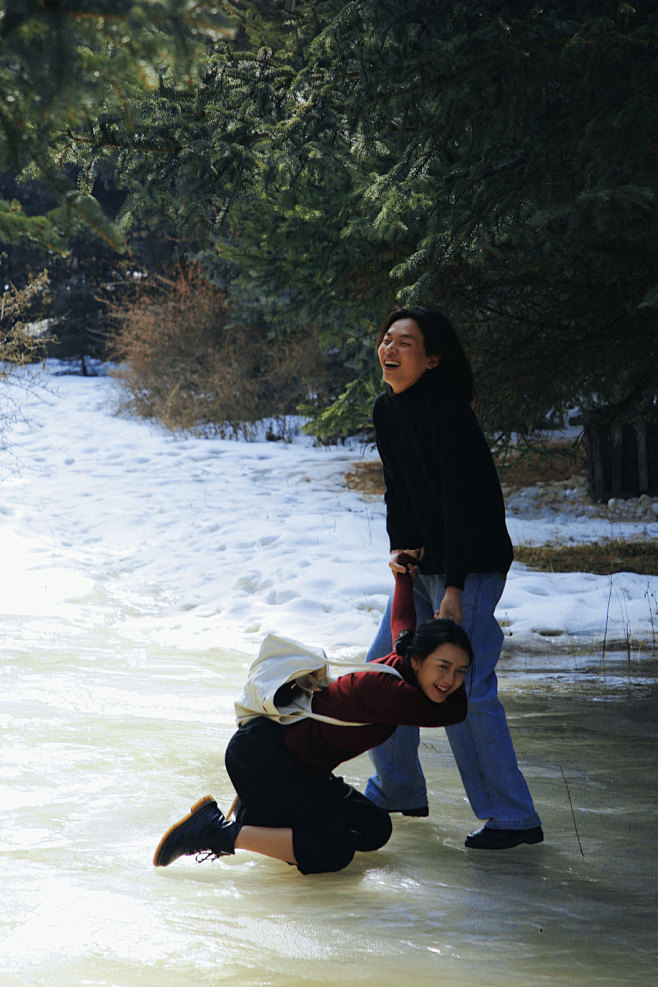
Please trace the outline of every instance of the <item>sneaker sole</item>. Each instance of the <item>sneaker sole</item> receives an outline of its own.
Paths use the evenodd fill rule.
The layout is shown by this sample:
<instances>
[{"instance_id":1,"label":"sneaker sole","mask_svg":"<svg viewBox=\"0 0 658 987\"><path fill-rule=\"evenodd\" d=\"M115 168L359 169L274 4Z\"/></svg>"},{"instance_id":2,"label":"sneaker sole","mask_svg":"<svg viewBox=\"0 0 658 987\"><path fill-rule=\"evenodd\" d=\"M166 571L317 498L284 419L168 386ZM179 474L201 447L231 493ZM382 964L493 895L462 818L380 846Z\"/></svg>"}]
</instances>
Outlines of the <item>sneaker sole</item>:
<instances>
[{"instance_id":1,"label":"sneaker sole","mask_svg":"<svg viewBox=\"0 0 658 987\"><path fill-rule=\"evenodd\" d=\"M206 796L192 806L189 813L172 825L165 833L157 847L153 859L153 865L156 867L168 865L160 863L160 859L163 854L166 844L170 837L185 823L210 803L215 801L212 796Z\"/></svg>"}]
</instances>

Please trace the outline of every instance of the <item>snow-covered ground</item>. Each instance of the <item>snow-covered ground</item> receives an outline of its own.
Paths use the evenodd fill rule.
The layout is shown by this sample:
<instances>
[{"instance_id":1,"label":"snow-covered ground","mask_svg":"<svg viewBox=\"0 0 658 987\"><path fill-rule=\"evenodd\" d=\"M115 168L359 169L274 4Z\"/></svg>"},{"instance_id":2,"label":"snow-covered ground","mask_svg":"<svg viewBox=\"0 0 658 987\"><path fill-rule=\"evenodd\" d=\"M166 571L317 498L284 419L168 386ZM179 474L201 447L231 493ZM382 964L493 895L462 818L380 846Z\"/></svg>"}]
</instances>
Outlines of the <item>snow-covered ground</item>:
<instances>
[{"instance_id":1,"label":"snow-covered ground","mask_svg":"<svg viewBox=\"0 0 658 987\"><path fill-rule=\"evenodd\" d=\"M41 618L59 616L83 635L87 627L121 620L124 633L137 642L151 640L179 649L230 648L253 655L262 637L271 630L321 647L337 661L361 660L378 624L391 585L382 501L347 489L342 478L356 460L374 458L373 450L362 446L314 447L310 437L299 436L292 442L243 442L172 435L154 424L117 414L121 394L113 378L69 376L53 363L40 371L27 389L17 383L0 385L4 413L10 416L0 456L0 612L35 631ZM652 651L658 634L658 576L540 573L514 563L497 613L510 648L538 650L609 646L632 639L633 646ZM597 510L585 502L579 490L531 489L508 498L509 529L515 544L588 541L603 537L658 536L658 501L649 499Z\"/></svg>"}]
</instances>

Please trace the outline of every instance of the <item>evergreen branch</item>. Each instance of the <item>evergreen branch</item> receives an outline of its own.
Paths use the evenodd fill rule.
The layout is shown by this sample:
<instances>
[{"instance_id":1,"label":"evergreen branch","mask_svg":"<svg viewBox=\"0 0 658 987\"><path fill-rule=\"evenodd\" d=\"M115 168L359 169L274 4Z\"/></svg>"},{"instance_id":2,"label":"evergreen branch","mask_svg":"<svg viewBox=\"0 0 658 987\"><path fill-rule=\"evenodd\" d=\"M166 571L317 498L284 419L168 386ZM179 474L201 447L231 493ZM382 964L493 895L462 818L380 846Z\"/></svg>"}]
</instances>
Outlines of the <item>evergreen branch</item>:
<instances>
[{"instance_id":1,"label":"evergreen branch","mask_svg":"<svg viewBox=\"0 0 658 987\"><path fill-rule=\"evenodd\" d=\"M153 154L159 154L168 155L180 153L180 145L173 145L165 146L141 142L137 140L129 141L120 141L116 139L97 139L87 138L70 132L66 135L73 145L90 147L95 149L102 148L113 150L131 150Z\"/></svg>"}]
</instances>

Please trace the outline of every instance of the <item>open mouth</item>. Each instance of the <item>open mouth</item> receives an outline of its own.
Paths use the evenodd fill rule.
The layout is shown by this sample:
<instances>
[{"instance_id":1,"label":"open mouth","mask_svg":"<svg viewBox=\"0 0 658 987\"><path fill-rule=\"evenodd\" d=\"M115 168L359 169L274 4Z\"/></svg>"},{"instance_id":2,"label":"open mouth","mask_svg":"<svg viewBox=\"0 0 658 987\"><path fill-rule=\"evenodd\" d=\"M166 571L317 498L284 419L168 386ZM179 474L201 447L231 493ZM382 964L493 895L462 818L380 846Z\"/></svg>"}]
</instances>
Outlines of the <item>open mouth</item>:
<instances>
[{"instance_id":1,"label":"open mouth","mask_svg":"<svg viewBox=\"0 0 658 987\"><path fill-rule=\"evenodd\" d=\"M388 368L395 368L400 366L400 363L395 361L389 360L385 360L384 362L384 366Z\"/></svg>"}]
</instances>

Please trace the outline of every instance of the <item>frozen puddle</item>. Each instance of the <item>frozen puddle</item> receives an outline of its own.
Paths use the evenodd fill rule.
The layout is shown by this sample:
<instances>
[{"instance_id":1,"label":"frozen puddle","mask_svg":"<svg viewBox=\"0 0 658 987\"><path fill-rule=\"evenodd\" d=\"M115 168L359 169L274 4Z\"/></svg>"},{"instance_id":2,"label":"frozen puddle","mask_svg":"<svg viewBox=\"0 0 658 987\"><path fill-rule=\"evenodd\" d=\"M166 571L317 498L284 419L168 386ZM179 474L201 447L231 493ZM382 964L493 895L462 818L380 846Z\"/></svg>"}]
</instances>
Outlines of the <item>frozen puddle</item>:
<instances>
[{"instance_id":1,"label":"frozen puddle","mask_svg":"<svg viewBox=\"0 0 658 987\"><path fill-rule=\"evenodd\" d=\"M442 732L423 734L423 757L431 787L431 817L425 821L396 817L393 838L381 852L361 855L342 873L304 878L292 868L245 853L211 864L181 859L165 871L152 868L152 853L163 831L199 797L211 792L225 808L233 796L223 770L223 749L233 729L232 702L242 681L248 656L217 650L195 653L134 646L115 628L67 629L64 621L24 621L20 630L8 623L2 660L2 905L2 987L105 985L128 987L179 987L184 984L279 985L307 984L450 985L649 984L655 976L655 758L656 678L654 662L621 656L561 658L517 656L504 659L501 683L518 752L544 822L547 843L496 854L464 850L462 837L475 825ZM347 765L346 777L362 787L370 771L365 756Z\"/></svg>"}]
</instances>

